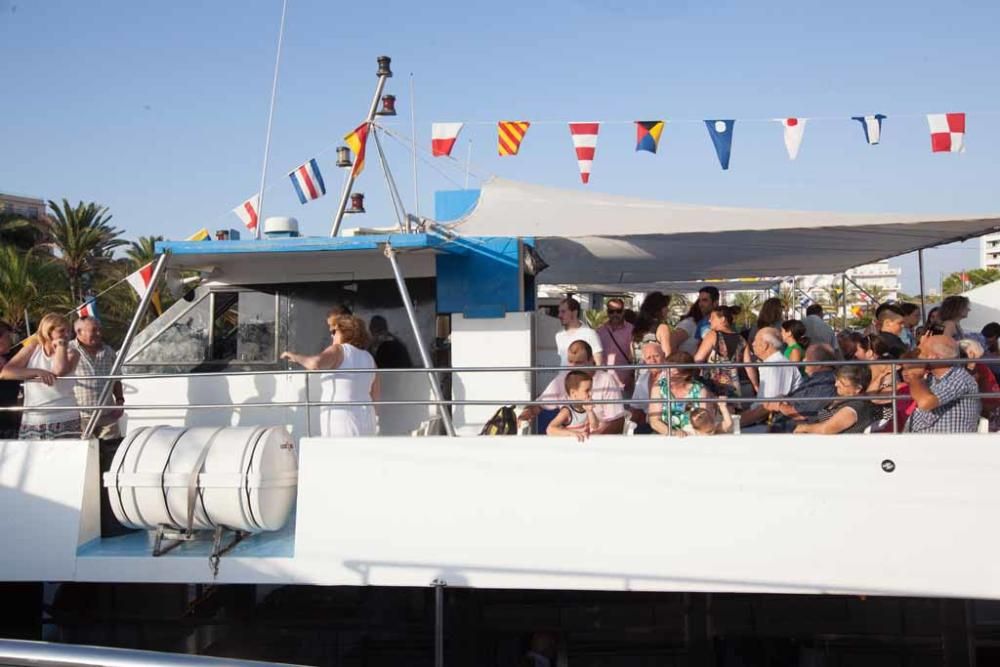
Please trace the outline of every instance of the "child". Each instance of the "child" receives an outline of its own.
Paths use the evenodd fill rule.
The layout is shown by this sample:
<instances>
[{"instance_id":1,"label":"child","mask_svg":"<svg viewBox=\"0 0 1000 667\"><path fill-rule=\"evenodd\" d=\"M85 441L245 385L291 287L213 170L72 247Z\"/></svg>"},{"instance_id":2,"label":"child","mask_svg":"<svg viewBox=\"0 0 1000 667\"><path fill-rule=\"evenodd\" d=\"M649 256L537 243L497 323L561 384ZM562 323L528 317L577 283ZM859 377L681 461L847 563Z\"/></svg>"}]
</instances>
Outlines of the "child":
<instances>
[{"instance_id":1,"label":"child","mask_svg":"<svg viewBox=\"0 0 1000 667\"><path fill-rule=\"evenodd\" d=\"M596 431L600 426L600 420L595 416L592 404L576 404L561 407L557 415L548 425L546 433L551 436L572 436L583 442L588 438L591 431ZM564 385L568 398L577 401L590 400L592 395L592 378L582 371L571 371L565 376Z\"/></svg>"},{"instance_id":2,"label":"child","mask_svg":"<svg viewBox=\"0 0 1000 667\"><path fill-rule=\"evenodd\" d=\"M728 411L724 403L719 403L723 417L722 424L717 424L710 413L703 408L695 408L690 414L690 421L691 435L712 435L720 433L727 433L732 425L731 418Z\"/></svg>"}]
</instances>

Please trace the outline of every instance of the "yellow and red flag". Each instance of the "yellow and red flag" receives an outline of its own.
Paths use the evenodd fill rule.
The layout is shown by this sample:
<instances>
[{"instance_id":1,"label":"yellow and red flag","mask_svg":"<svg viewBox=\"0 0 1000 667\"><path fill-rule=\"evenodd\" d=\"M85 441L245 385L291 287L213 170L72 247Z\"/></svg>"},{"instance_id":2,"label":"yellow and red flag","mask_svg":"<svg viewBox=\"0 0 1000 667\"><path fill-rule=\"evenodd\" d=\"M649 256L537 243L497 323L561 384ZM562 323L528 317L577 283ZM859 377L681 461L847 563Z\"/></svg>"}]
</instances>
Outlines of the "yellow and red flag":
<instances>
[{"instance_id":1,"label":"yellow and red flag","mask_svg":"<svg viewBox=\"0 0 1000 667\"><path fill-rule=\"evenodd\" d=\"M521 143L530 125L529 121L500 121L498 124L498 152L500 156L504 156L517 155Z\"/></svg>"},{"instance_id":2,"label":"yellow and red flag","mask_svg":"<svg viewBox=\"0 0 1000 667\"><path fill-rule=\"evenodd\" d=\"M360 125L353 131L345 136L344 138L348 146L355 155L355 160L351 175L355 177L360 174L364 167L366 143L370 127L369 123L365 122Z\"/></svg>"}]
</instances>

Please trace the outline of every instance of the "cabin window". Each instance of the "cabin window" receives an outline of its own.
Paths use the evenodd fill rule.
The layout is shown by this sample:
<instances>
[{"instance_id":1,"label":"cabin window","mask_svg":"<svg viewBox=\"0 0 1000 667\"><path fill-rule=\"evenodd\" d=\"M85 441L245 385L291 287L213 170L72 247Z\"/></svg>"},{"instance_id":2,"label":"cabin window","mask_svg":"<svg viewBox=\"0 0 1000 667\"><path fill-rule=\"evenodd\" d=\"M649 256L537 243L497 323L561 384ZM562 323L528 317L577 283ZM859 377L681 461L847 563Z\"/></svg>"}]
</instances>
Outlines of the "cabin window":
<instances>
[{"instance_id":1,"label":"cabin window","mask_svg":"<svg viewBox=\"0 0 1000 667\"><path fill-rule=\"evenodd\" d=\"M217 370L232 365L276 364L277 360L277 321L281 298L279 294L237 288L233 289L203 291L189 301L183 300L177 302L138 336L132 346L126 365L134 372L137 367L163 367L176 372Z\"/></svg>"}]
</instances>

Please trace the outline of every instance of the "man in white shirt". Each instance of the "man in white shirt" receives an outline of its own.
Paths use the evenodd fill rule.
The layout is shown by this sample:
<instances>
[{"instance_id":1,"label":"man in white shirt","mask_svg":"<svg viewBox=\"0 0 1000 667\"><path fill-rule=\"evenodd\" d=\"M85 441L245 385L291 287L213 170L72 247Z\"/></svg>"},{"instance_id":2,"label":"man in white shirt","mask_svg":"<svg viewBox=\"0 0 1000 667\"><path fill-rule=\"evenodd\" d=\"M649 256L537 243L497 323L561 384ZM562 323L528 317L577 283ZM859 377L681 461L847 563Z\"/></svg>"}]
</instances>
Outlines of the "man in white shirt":
<instances>
[{"instance_id":1,"label":"man in white shirt","mask_svg":"<svg viewBox=\"0 0 1000 667\"><path fill-rule=\"evenodd\" d=\"M603 365L604 361L603 346L596 331L582 323L580 319L581 308L579 302L570 296L560 302L558 310L558 317L563 327L563 331L558 332L555 337L557 349L562 366L568 365L567 358L570 344L577 340L582 340L590 345L596 365Z\"/></svg>"},{"instance_id":2,"label":"man in white shirt","mask_svg":"<svg viewBox=\"0 0 1000 667\"><path fill-rule=\"evenodd\" d=\"M592 398L596 400L607 400L616 402L594 404L594 412L601 423L600 429L591 434L621 434L624 425L625 411L622 386L614 372L599 370L590 370L595 364L590 345L580 339L570 344L568 352L568 365L577 369L584 369L593 379ZM527 407L518 416L518 421L529 421L538 415L542 409L554 410L559 408L569 400L565 387L565 378L568 371L561 371L549 384L537 400L548 402L543 406L536 405Z\"/></svg>"},{"instance_id":3,"label":"man in white shirt","mask_svg":"<svg viewBox=\"0 0 1000 667\"><path fill-rule=\"evenodd\" d=\"M834 349L837 349L836 337L833 329L823 320L823 307L819 304L813 303L806 308L806 317L803 321L806 331L806 335L809 339L810 343L821 343L829 345Z\"/></svg>"},{"instance_id":4,"label":"man in white shirt","mask_svg":"<svg viewBox=\"0 0 1000 667\"><path fill-rule=\"evenodd\" d=\"M773 365L787 361L782 352L782 340L777 329L769 327L758 330L752 343L754 353L766 364L757 368L759 376L758 402L741 416L741 423L745 425L757 423L768 417L769 412L762 404L788 395L797 388L802 379L798 367Z\"/></svg>"}]
</instances>

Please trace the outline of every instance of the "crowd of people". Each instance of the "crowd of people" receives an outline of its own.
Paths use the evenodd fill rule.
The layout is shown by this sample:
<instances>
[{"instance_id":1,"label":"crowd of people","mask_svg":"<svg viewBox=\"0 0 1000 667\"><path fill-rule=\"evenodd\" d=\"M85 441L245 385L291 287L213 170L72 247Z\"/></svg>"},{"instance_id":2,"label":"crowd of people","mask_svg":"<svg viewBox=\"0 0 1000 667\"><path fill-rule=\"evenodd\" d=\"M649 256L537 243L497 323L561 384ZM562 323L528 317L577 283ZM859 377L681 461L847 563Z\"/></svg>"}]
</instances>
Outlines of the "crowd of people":
<instances>
[{"instance_id":1,"label":"crowd of people","mask_svg":"<svg viewBox=\"0 0 1000 667\"><path fill-rule=\"evenodd\" d=\"M810 304L803 319L786 319L782 301L774 297L763 302L752 327L737 328L738 308L721 304L719 290L707 285L676 325L669 322L670 297L657 291L647 295L637 311L629 310L621 297L606 300L607 322L595 331L582 321L580 304L573 296L562 299L557 313L563 328L555 337L561 363L569 368L557 376L537 399L541 404L523 409L518 418L523 421L539 418L539 429L552 436L567 436L583 440L596 434L648 433L682 437L734 432L807 433L937 432L958 433L1000 429L1000 323L990 323L979 332L965 332L961 323L970 313L966 296L949 296L921 322L920 306L910 303L880 304L867 331L837 331L825 320L822 305Z\"/></svg>"},{"instance_id":2,"label":"crowd of people","mask_svg":"<svg viewBox=\"0 0 1000 667\"><path fill-rule=\"evenodd\" d=\"M85 408L98 405L108 380L99 378L111 374L116 355L115 350L104 342L100 321L91 317L78 318L72 324L62 315L50 312L41 319L34 335L21 342L15 352L11 327L0 320L0 407L24 406L24 411L0 411L0 439L42 440L81 437L94 412ZM309 355L285 350L280 358L308 369L319 370L358 369L369 373L322 373L319 377L323 406L319 409L321 434L332 436L374 435L377 431L377 420L372 406L342 405L336 404L378 400L380 388L375 368L405 368L413 366L408 349L389 329L386 318L374 315L368 324L341 304L330 311L327 320L332 342L317 354ZM110 460L122 438L118 428L125 401L122 382L114 381L92 431Z\"/></svg>"}]
</instances>

